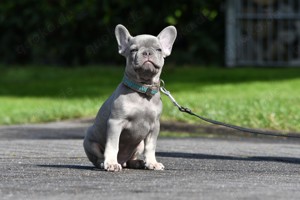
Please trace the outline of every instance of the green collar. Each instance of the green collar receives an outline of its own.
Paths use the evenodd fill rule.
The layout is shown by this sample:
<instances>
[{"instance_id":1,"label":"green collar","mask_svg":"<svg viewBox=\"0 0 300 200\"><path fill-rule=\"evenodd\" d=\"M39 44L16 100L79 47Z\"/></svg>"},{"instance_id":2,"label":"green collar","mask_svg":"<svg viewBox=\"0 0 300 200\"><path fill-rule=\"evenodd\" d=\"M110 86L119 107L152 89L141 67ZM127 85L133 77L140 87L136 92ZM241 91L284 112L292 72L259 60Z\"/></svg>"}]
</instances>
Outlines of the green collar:
<instances>
[{"instance_id":1,"label":"green collar","mask_svg":"<svg viewBox=\"0 0 300 200\"><path fill-rule=\"evenodd\" d=\"M159 84L155 85L146 85L135 82L131 80L125 75L124 75L122 83L126 86L133 90L138 92L141 93L145 94L149 96L154 96L157 92L158 94L159 88Z\"/></svg>"}]
</instances>

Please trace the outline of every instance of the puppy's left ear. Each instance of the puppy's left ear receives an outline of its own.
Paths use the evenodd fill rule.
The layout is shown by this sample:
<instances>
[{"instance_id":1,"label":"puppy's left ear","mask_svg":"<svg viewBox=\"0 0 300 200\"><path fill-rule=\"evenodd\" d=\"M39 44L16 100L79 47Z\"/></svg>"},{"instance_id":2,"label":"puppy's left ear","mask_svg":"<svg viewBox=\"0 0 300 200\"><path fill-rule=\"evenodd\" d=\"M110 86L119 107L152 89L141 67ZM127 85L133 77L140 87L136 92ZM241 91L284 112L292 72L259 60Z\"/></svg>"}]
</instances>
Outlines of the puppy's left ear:
<instances>
[{"instance_id":1,"label":"puppy's left ear","mask_svg":"<svg viewBox=\"0 0 300 200\"><path fill-rule=\"evenodd\" d=\"M173 44L176 38L177 34L176 28L173 26L169 26L167 27L161 31L157 37L161 45L164 56L165 57L170 55L171 53Z\"/></svg>"},{"instance_id":2,"label":"puppy's left ear","mask_svg":"<svg viewBox=\"0 0 300 200\"><path fill-rule=\"evenodd\" d=\"M129 42L132 37L127 29L123 25L119 24L120 25L117 25L115 29L115 33L116 39L118 44L119 54L124 55L125 55L125 52L129 44Z\"/></svg>"}]
</instances>

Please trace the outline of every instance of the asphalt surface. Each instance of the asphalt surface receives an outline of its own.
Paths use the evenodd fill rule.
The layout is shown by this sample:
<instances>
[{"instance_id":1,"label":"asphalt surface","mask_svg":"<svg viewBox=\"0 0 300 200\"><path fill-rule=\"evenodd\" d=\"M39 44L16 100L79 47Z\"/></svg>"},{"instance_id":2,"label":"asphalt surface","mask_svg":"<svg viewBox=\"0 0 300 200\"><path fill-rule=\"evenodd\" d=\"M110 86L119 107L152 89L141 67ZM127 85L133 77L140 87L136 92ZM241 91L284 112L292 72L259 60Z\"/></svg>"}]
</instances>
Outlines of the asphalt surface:
<instances>
[{"instance_id":1,"label":"asphalt surface","mask_svg":"<svg viewBox=\"0 0 300 200\"><path fill-rule=\"evenodd\" d=\"M285 140L257 138L177 138L159 138L157 149L157 159L165 165L166 171L154 171L125 169L121 172L113 173L95 169L87 159L82 148L82 142L83 132L90 122L59 122L55 123L36 125L10 126L0 127L0 199L123 199L240 199L300 199L300 140Z\"/></svg>"}]
</instances>

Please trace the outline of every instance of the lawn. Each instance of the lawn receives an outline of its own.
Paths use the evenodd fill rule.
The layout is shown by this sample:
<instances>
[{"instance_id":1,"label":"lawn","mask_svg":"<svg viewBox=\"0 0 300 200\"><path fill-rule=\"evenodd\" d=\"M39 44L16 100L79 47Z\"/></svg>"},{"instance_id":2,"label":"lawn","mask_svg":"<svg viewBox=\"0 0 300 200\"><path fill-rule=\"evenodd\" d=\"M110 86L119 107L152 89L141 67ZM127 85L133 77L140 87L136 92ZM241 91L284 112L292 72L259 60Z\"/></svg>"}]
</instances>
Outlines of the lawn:
<instances>
[{"instance_id":1,"label":"lawn","mask_svg":"<svg viewBox=\"0 0 300 200\"><path fill-rule=\"evenodd\" d=\"M211 67L212 68L198 67L165 66L162 76L166 84L166 88L170 90L179 103L206 117L246 127L282 130L295 131L300 131L300 69L292 68L280 68L276 69L260 68L238 68L230 69ZM45 67L2 67L0 77L0 124L35 123L85 117L94 117L104 100L111 94L122 78L124 69L120 67L107 66L103 67L69 68ZM180 121L192 123L203 123L194 118L179 112L172 104L167 97L163 96L164 109L161 120Z\"/></svg>"}]
</instances>

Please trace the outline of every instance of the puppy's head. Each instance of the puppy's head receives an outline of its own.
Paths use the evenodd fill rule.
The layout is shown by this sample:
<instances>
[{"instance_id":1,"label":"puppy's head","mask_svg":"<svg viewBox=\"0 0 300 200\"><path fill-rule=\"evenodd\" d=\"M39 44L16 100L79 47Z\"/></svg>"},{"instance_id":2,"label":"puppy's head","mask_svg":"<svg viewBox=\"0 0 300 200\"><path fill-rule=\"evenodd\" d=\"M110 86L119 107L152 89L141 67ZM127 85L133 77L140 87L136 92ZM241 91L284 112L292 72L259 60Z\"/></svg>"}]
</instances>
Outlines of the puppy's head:
<instances>
[{"instance_id":1,"label":"puppy's head","mask_svg":"<svg viewBox=\"0 0 300 200\"><path fill-rule=\"evenodd\" d=\"M152 83L156 81L155 78L159 78L162 68L164 64L164 58L170 55L174 41L175 41L177 33L174 26L169 26L162 30L157 37L150 35L139 35L134 37L130 35L129 31L122 25L117 25L115 31L116 38L118 43L119 51L120 54L126 57L126 74L138 81L148 83Z\"/></svg>"}]
</instances>

